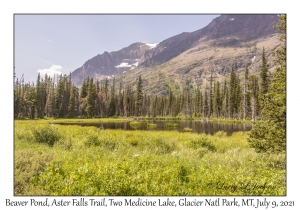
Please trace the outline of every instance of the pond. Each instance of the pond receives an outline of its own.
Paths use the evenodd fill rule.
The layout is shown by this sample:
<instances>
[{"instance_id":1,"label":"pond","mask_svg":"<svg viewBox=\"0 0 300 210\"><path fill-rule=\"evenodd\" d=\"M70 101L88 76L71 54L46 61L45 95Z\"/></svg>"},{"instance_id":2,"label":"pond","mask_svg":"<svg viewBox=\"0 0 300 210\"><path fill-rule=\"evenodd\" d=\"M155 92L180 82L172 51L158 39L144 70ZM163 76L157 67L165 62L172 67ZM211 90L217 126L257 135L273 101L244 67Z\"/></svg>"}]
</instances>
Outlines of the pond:
<instances>
[{"instance_id":1,"label":"pond","mask_svg":"<svg viewBox=\"0 0 300 210\"><path fill-rule=\"evenodd\" d=\"M184 128L189 128L193 130L191 131L199 133L203 132L209 134L213 134L219 131L223 131L230 135L234 132L243 131L250 131L252 128L252 124L239 124L205 121L181 120L174 121L176 120L169 121L163 120L150 120L146 122L157 125L155 127L144 124L139 126L131 126L129 122L116 122L94 123L79 123L75 125L83 126L95 126L104 129L109 129L132 130L168 130L168 131L172 130L176 130L180 132L184 132ZM167 122L168 123L176 124L176 126L172 127L167 126ZM64 125L68 125L68 123L64 123ZM73 123L69 125L74 125Z\"/></svg>"}]
</instances>

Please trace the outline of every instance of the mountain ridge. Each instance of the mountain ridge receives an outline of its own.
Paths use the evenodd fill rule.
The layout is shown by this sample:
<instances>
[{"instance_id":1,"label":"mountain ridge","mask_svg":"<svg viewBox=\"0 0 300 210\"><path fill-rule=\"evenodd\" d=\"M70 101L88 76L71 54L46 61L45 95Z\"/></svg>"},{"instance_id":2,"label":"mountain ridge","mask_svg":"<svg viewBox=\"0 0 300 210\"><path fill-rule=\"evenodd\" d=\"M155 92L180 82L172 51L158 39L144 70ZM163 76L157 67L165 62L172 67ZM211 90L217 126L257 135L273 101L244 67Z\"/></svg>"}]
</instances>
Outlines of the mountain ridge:
<instances>
[{"instance_id":1,"label":"mountain ridge","mask_svg":"<svg viewBox=\"0 0 300 210\"><path fill-rule=\"evenodd\" d=\"M147 87L147 80L151 80L153 84L157 83L154 77L157 68L169 78L174 77L175 81L174 86L179 86L182 90L184 81L192 80L196 83L203 84L212 70L216 71L216 77L220 78L227 75L231 65L234 64L237 71L241 71L241 68L247 64L251 65L259 60L262 45L266 45L266 52L269 58L272 51L280 45L279 41L274 39L278 32L273 27L278 21L277 15L268 15L221 15L211 21L208 25L201 29L191 32L185 32L173 36L160 42L154 48L146 44L148 43L138 42L134 43L118 51L110 52L105 52L86 61L82 67L76 69L72 74L72 79L75 85L80 85L85 77L89 76L99 80L114 77L125 84L132 83L136 73L142 74L145 81L144 85L146 90L155 88L153 87ZM253 65L252 72L257 72L258 66ZM274 67L274 63L270 62L270 68ZM164 79L160 84L167 83ZM153 94L160 93L157 89ZM231 57L227 56L227 53L231 53ZM165 92L160 94L167 94Z\"/></svg>"}]
</instances>

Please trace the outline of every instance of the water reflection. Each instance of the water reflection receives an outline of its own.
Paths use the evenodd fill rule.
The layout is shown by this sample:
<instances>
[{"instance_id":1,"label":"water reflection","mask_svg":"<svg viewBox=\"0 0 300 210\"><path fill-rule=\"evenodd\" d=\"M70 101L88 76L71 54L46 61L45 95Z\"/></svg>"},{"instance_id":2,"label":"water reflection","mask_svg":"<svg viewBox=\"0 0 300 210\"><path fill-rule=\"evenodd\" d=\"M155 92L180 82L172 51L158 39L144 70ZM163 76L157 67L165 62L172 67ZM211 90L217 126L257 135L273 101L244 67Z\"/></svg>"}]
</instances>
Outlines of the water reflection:
<instances>
[{"instance_id":1,"label":"water reflection","mask_svg":"<svg viewBox=\"0 0 300 210\"><path fill-rule=\"evenodd\" d=\"M243 131L249 131L251 130L253 125L251 124L239 124L225 123L206 121L193 121L189 120L173 121L151 120L146 122L158 125L155 127L150 127L146 125L143 125L137 128L137 127L133 128L133 127L129 125L129 122L118 122L96 123L78 123L78 125L85 126L95 126L99 128L110 129L133 130L176 130L181 132L186 128L191 128L193 133L194 132L198 132L199 133L203 132L209 134L213 134L219 131L223 131L230 135L234 132ZM167 127L167 122L178 123L179 126L175 127Z\"/></svg>"}]
</instances>

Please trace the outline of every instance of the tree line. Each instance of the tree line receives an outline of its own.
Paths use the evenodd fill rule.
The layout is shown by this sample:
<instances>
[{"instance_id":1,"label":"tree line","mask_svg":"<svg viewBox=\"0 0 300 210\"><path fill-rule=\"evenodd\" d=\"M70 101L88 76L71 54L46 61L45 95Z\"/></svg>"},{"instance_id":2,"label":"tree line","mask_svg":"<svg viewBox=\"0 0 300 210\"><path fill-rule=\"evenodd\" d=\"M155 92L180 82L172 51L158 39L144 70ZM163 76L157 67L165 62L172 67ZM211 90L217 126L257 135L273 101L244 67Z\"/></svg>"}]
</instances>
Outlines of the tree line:
<instances>
[{"instance_id":1,"label":"tree line","mask_svg":"<svg viewBox=\"0 0 300 210\"><path fill-rule=\"evenodd\" d=\"M286 15L279 15L279 23L274 27L282 32L280 39L284 44L272 54L275 58L276 68L274 74L269 73L264 47L262 51L260 74L249 75L248 65L245 67L243 77L238 76L232 64L230 76L222 81L213 81L212 73L208 84L193 92L187 91L175 96L170 89L167 96L148 95L144 93L142 76L138 76L136 85L124 85L120 82L117 87L114 78L110 86L107 78L100 82L88 77L83 82L80 88L74 86L71 80L71 75L61 75L53 78L46 75L42 79L39 73L36 83L24 83L24 78L15 78L14 85L14 118L35 118L54 117L65 118L84 117L88 118L97 117L107 117L120 116L124 117L137 116L145 116L152 117L161 116L209 118L213 117L220 118L263 120L254 126L249 135L248 142L258 152L285 152L286 148Z\"/></svg>"},{"instance_id":2,"label":"tree line","mask_svg":"<svg viewBox=\"0 0 300 210\"><path fill-rule=\"evenodd\" d=\"M250 119L254 120L261 116L262 105L260 97L268 92L268 87L270 82L267 62L265 56L265 51L263 48L262 55L262 62L260 75L249 75L249 70L246 65L244 72L244 77L240 78L236 72L233 64L231 70L230 77L221 81L214 81L213 77L211 76L208 84L196 90L193 94L188 91L175 96L170 88L167 96L146 95L143 90L143 81L141 75L137 79L136 85L124 85L120 82L117 86L114 78L110 86L107 78L102 82L89 77L84 80L80 88L74 86L71 79L71 75L62 75L52 78L46 74L43 78L38 74L36 84L32 83L25 83L23 78L20 79L16 78L14 85L14 118L32 118L55 117L64 118L85 117L90 118L94 117L131 116L146 116L150 117L163 116L170 116L174 117L183 116L189 118L193 117L202 118L209 118L213 117L220 118Z\"/></svg>"}]
</instances>

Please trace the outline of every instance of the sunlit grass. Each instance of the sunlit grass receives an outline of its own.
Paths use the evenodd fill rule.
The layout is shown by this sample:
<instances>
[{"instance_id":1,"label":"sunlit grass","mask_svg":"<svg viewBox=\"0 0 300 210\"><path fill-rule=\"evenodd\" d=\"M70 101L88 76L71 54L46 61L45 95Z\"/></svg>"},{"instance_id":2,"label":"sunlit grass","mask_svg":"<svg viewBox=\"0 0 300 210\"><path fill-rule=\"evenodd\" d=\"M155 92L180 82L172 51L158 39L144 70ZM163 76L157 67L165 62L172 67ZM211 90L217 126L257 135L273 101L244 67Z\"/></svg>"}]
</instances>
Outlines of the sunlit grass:
<instances>
[{"instance_id":1,"label":"sunlit grass","mask_svg":"<svg viewBox=\"0 0 300 210\"><path fill-rule=\"evenodd\" d=\"M265 155L259 154L249 147L247 140L247 132L234 133L230 136L221 131L213 135L200 134L188 132L184 133L176 131L104 130L94 127L83 127L75 125L54 125L52 134L43 138L59 135L59 139L49 146L47 141L37 141L34 133L37 128L46 128L51 121L47 120L17 121L15 123L15 184L15 195L135 195L268 195L286 195L286 186L285 155Z\"/></svg>"}]
</instances>

